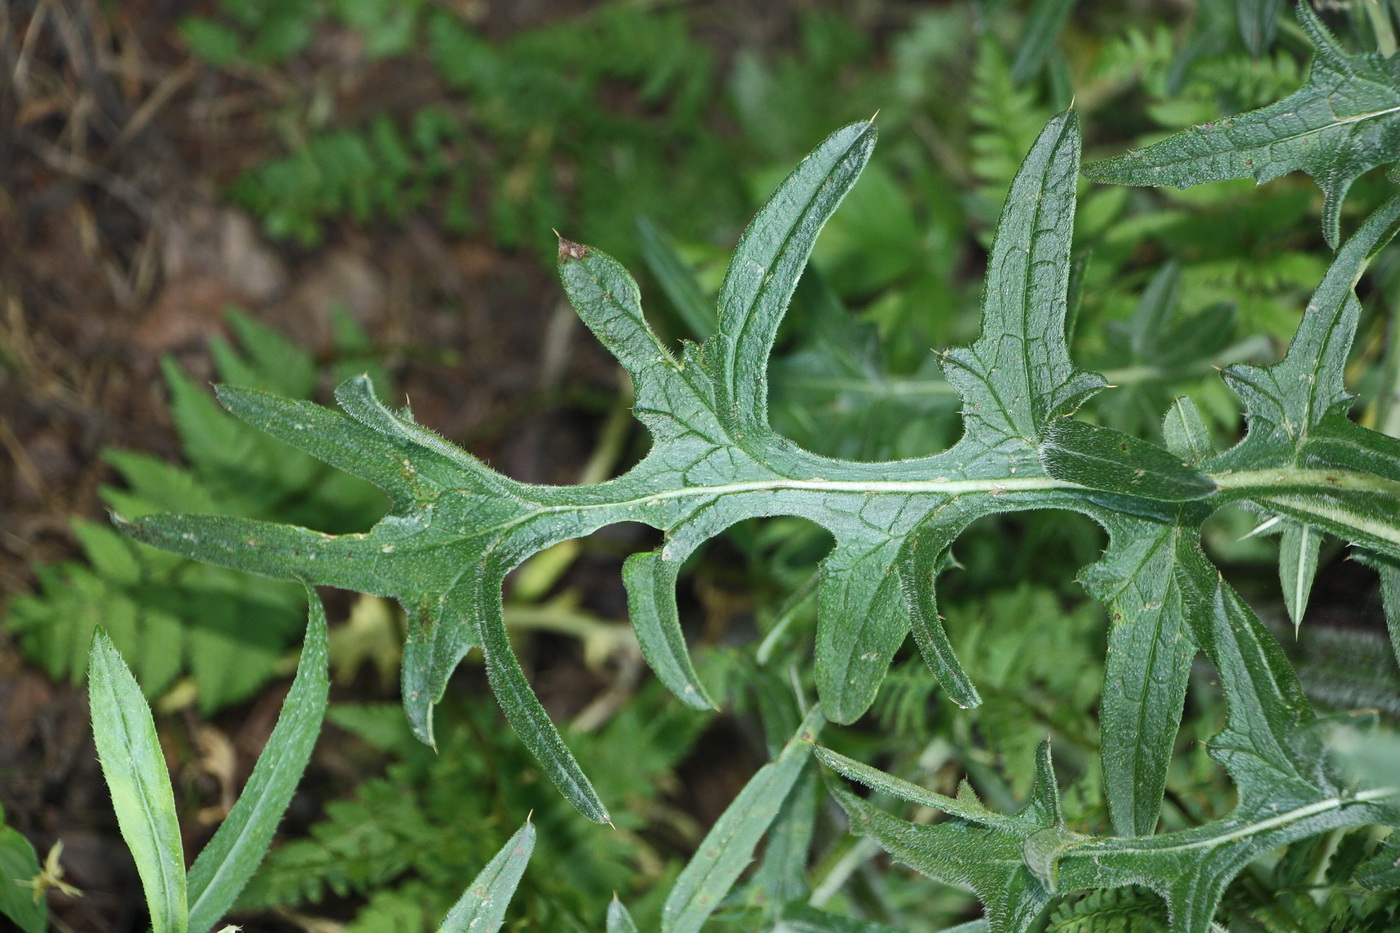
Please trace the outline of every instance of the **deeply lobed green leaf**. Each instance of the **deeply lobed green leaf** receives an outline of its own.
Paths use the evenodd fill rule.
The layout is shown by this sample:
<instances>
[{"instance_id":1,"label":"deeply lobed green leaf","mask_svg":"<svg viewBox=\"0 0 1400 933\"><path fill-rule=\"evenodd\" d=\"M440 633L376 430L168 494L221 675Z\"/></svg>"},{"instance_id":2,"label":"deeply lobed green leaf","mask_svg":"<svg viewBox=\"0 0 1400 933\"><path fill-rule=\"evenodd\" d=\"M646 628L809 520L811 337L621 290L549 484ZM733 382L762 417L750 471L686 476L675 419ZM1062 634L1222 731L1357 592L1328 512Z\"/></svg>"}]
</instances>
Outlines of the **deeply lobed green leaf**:
<instances>
[{"instance_id":1,"label":"deeply lobed green leaf","mask_svg":"<svg viewBox=\"0 0 1400 933\"><path fill-rule=\"evenodd\" d=\"M944 798L829 752L818 752L822 761L849 778L910 801L944 810L954 818L931 827L904 823L845 790L835 792L857 831L870 835L899 860L934 878L973 889L986 906L992 932L1029 930L1056 892L1142 885L1153 889L1167 903L1171 933L1207 933L1224 888L1250 861L1289 842L1334 829L1373 823L1393 823L1400 815L1400 785L1355 789L1340 782L1322 745L1318 723L1278 645L1232 591L1217 579L1191 594L1205 610L1206 622L1196 630L1196 639L1218 669L1228 708L1225 728L1210 742L1210 753L1234 779L1239 791L1238 805L1225 819L1168 834L1092 838L1069 832L1060 816L1047 745L1041 747L1035 788L1025 809L1009 817L991 811L974 801ZM1187 572L1191 584L1211 579L1199 566Z\"/></svg>"},{"instance_id":2,"label":"deeply lobed green leaf","mask_svg":"<svg viewBox=\"0 0 1400 933\"><path fill-rule=\"evenodd\" d=\"M1345 54L1306 1L1297 5L1298 19L1317 49L1309 80L1294 94L1269 106L1197 126L1148 147L1088 166L1085 173L1096 180L1128 184L1184 187L1226 179L1252 177L1261 183L1299 169L1312 176L1324 192L1323 228L1328 244L1338 245L1341 204L1353 181L1367 170L1394 161L1400 151L1400 56L1375 54ZM1246 26L1245 4L1241 4L1241 26ZM1258 25L1250 25L1248 34L1263 33Z\"/></svg>"},{"instance_id":3,"label":"deeply lobed green leaf","mask_svg":"<svg viewBox=\"0 0 1400 933\"><path fill-rule=\"evenodd\" d=\"M937 609L932 580L951 544L968 524L991 513L1042 508L1070 509L1089 515L1109 531L1109 548L1083 579L1113 617L1103 708L1105 780L1115 827L1130 837L1146 837L1154 830L1192 656L1215 611L1209 598L1218 576L1198 547L1200 524L1223 501L1245 500L1392 555L1400 553L1400 463L1395 442L1346 422L1341 372L1356 316L1352 287L1371 256L1393 234L1400 203L1381 209L1339 254L1303 319L1294 351L1274 368L1236 367L1228 376L1244 397L1252 427L1243 443L1214 456L1190 410L1179 404L1171 451L1068 417L1106 382L1073 366L1064 334L1080 134L1069 111L1049 121L1013 180L989 259L981 337L941 358L947 377L963 399L964 435L949 451L910 460L875 463L820 457L775 434L766 421L766 366L774 335L817 234L870 155L876 132L868 122L835 131L787 177L744 234L721 290L715 334L676 353L655 336L642 312L638 288L620 264L590 246L560 240L560 278L583 320L633 377L636 414L655 442L643 461L615 480L579 487L538 486L510 480L376 398L366 379L351 379L336 392L343 414L244 388L221 392L227 407L277 437L384 488L394 507L369 533L333 536L294 527L208 516L154 516L126 524L141 540L226 566L397 597L411 615L403 669L404 705L416 735L432 742L431 712L456 664L473 646L482 648L493 688L515 729L562 792L591 819L607 821L606 809L524 679L502 621L501 587L506 574L535 552L615 522L636 521L664 530L662 547L629 560L624 570L633 622L648 662L683 702L701 709L710 702L688 659L673 595L677 569L702 543L739 520L789 514L823 526L836 540L818 582L816 678L826 718L849 723L867 710L892 658L910 630L935 677L956 703L975 706L978 693L954 656Z\"/></svg>"}]
</instances>

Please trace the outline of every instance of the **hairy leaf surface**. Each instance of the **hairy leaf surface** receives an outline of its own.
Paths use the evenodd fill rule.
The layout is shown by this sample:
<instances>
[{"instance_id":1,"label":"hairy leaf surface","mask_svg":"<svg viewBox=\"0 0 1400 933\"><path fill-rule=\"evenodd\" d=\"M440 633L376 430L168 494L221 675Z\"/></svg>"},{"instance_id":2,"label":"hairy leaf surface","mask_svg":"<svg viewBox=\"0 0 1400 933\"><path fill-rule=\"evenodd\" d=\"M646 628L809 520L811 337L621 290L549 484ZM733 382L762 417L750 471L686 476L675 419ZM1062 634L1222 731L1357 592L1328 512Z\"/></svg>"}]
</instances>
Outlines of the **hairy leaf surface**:
<instances>
[{"instance_id":1,"label":"hairy leaf surface","mask_svg":"<svg viewBox=\"0 0 1400 933\"><path fill-rule=\"evenodd\" d=\"M1069 831L1060 815L1048 744L1041 746L1032 798L1020 812L1009 816L989 811L973 799L943 797L822 749L819 759L848 778L912 802L941 809L954 818L933 826L905 823L843 789L836 792L856 831L872 836L897 859L930 876L974 890L984 903L992 932L1028 930L1057 892L1145 885L1166 901L1171 933L1207 933L1224 888L1252 859L1294 840L1345 827L1395 821L1400 815L1400 786L1354 788L1341 782L1330 766L1316 718L1280 648L1234 592L1217 580L1188 594L1205 610L1195 637L1219 671L1228 709L1225 727L1209 744L1210 753L1232 777L1238 788L1238 804L1228 817L1190 829L1158 835L1088 837ZM1190 584L1209 578L1207 573L1187 572Z\"/></svg>"},{"instance_id":2,"label":"hairy leaf surface","mask_svg":"<svg viewBox=\"0 0 1400 933\"><path fill-rule=\"evenodd\" d=\"M329 643L325 610L318 596L308 587L309 616L306 637L296 675L273 730L248 781L231 811L188 871L189 926L192 933L206 933L227 910L262 861L311 756L325 713L329 691L328 653Z\"/></svg>"},{"instance_id":3,"label":"hairy leaf surface","mask_svg":"<svg viewBox=\"0 0 1400 933\"><path fill-rule=\"evenodd\" d=\"M184 859L172 786L152 715L133 675L105 633L99 629L91 646L89 668L89 695L97 750L122 835L133 856L142 883L154 933L184 933L188 928L187 893Z\"/></svg>"},{"instance_id":4,"label":"hairy leaf surface","mask_svg":"<svg viewBox=\"0 0 1400 933\"><path fill-rule=\"evenodd\" d=\"M679 567L702 543L736 522L760 516L795 515L822 526L836 539L817 584L816 680L825 717L848 724L868 709L895 653L910 631L939 684L963 707L979 703L976 688L955 658L938 612L933 583L942 555L968 524L988 514L1045 507L1089 514L1109 531L1110 548L1084 579L1114 615L1105 703L1105 767L1116 826L1136 836L1153 830L1195 641L1209 613L1201 598L1217 577L1197 548L1200 523L1222 502L1242 499L1392 555L1400 552L1397 443L1346 421L1341 372L1357 314L1351 289L1367 260L1392 233L1400 202L1381 211L1341 253L1306 315L1293 353L1276 367L1231 371L1251 414L1250 436L1226 454L1169 452L1134 437L1067 419L1105 380L1076 368L1067 351L1065 320L1080 140L1075 115L1066 111L1047 124L1012 183L989 258L980 338L941 357L946 376L963 400L964 435L945 452L910 460L861 462L818 456L774 432L768 425L766 371L775 333L818 233L869 157L876 133L871 123L855 123L832 134L788 176L742 236L723 283L713 336L674 352L647 325L636 284L619 263L592 247L560 240L559 275L582 319L633 377L636 415L655 441L647 457L619 478L593 485L555 488L512 481L375 397L366 379L351 379L336 392L343 414L249 389L223 389L227 408L279 438L380 486L394 502L391 512L368 533L337 535L235 518L184 515L143 517L126 525L141 540L228 567L397 597L411 615L403 666L403 702L416 735L432 743L431 712L458 661L474 646L482 649L493 688L514 727L561 791L593 820L607 821L606 809L531 690L511 647L502 617L501 586L509 571L544 548L615 522L636 521L664 530L662 547L630 558L623 572L639 643L658 677L690 707L711 705L687 655L673 591Z\"/></svg>"},{"instance_id":5,"label":"hairy leaf surface","mask_svg":"<svg viewBox=\"0 0 1400 933\"><path fill-rule=\"evenodd\" d=\"M512 896L522 877L534 847L536 833L532 823L526 822L479 873L450 911L439 929L439 933L495 933L503 923L506 910Z\"/></svg>"},{"instance_id":6,"label":"hairy leaf surface","mask_svg":"<svg viewBox=\"0 0 1400 933\"><path fill-rule=\"evenodd\" d=\"M1183 188L1207 182L1250 177L1261 183L1298 169L1312 176L1324 192L1323 229L1329 245L1338 245L1341 204L1353 181L1367 170L1394 161L1400 151L1400 55L1346 54L1305 1L1297 5L1299 21L1317 49L1308 83L1290 96L1267 107L1197 126L1148 147L1087 166L1085 174L1100 181L1139 185L1172 185ZM1241 4L1241 25L1251 34L1264 35L1268 12L1261 13L1256 24L1246 25L1246 4Z\"/></svg>"}]
</instances>

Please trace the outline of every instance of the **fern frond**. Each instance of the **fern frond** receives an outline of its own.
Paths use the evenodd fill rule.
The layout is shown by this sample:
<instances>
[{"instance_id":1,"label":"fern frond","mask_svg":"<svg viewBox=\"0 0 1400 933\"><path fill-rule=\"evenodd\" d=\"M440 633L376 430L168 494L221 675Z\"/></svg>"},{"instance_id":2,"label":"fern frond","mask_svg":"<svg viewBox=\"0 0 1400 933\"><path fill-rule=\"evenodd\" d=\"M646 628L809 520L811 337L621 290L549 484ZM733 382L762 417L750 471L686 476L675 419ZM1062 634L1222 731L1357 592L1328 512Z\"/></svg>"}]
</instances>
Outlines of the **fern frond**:
<instances>
[{"instance_id":1,"label":"fern frond","mask_svg":"<svg viewBox=\"0 0 1400 933\"><path fill-rule=\"evenodd\" d=\"M1063 903L1052 912L1046 933L1166 933L1167 927L1165 906L1160 899L1150 892L1132 888L1117 888L1092 892L1082 897Z\"/></svg>"}]
</instances>

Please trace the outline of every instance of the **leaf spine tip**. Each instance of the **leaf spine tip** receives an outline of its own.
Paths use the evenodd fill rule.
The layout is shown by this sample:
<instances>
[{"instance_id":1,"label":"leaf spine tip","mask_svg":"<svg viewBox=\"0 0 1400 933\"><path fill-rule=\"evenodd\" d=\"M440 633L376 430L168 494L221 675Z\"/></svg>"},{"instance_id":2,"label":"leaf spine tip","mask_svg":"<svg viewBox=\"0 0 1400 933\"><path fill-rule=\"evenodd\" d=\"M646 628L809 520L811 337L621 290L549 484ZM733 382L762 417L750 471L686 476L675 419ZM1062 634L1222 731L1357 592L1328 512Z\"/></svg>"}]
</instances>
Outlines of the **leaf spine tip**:
<instances>
[{"instance_id":1,"label":"leaf spine tip","mask_svg":"<svg viewBox=\"0 0 1400 933\"><path fill-rule=\"evenodd\" d=\"M558 238L558 257L561 259L581 260L587 255L588 249L585 245L569 240L559 235L556 230L556 235Z\"/></svg>"}]
</instances>

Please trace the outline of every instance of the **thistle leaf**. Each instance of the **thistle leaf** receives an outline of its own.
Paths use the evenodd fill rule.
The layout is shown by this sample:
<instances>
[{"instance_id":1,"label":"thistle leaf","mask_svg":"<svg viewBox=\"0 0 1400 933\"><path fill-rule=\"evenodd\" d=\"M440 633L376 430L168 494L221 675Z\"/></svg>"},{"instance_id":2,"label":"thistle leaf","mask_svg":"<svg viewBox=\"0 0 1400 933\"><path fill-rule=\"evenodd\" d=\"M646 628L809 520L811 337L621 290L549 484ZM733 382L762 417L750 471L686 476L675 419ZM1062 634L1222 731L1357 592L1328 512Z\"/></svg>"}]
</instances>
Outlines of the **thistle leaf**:
<instances>
[{"instance_id":1,"label":"thistle leaf","mask_svg":"<svg viewBox=\"0 0 1400 933\"><path fill-rule=\"evenodd\" d=\"M985 904L991 933L1029 930L1057 890L1106 889L1145 884L1167 902L1170 933L1209 933L1216 906L1227 884L1254 858L1294 840L1345 827L1394 821L1400 814L1400 787L1351 788L1338 781L1316 725L1317 720L1278 645L1233 591L1223 584L1202 557L1185 565L1181 574L1190 599L1207 610L1194 635L1218 670L1228 706L1225 727L1210 743L1210 753L1238 785L1238 804L1228 817L1194 828L1155 836L1087 837L1071 833L1061 822L1047 745L1038 756L1036 782L1026 806L1015 815L986 814L959 801L941 807L954 818L931 827L907 823L840 789L836 798L851 816L853 829L876 839L892 856L929 876L973 890ZM941 798L821 752L821 760L878 788L936 807Z\"/></svg>"},{"instance_id":2,"label":"thistle leaf","mask_svg":"<svg viewBox=\"0 0 1400 933\"><path fill-rule=\"evenodd\" d=\"M1124 184L1186 187L1213 181L1250 177L1261 183L1299 169L1313 177L1324 193L1323 230L1329 245L1338 245L1341 205L1352 182L1369 169L1395 161L1400 150L1400 56L1373 53L1352 55L1344 52L1307 3L1297 4L1298 20L1317 49L1308 82L1292 95L1264 108L1194 127L1146 148L1087 166L1084 173L1095 180ZM1251 15L1241 4L1241 24L1262 43L1271 4L1250 4L1263 9Z\"/></svg>"},{"instance_id":3,"label":"thistle leaf","mask_svg":"<svg viewBox=\"0 0 1400 933\"><path fill-rule=\"evenodd\" d=\"M988 264L981 335L969 346L942 355L944 371L963 402L964 435L950 450L917 459L870 463L819 456L776 434L768 424L765 375L774 335L817 234L868 160L876 134L868 122L837 130L788 176L744 233L722 288L713 336L676 354L651 331L635 284L621 265L591 246L560 240L559 274L581 318L633 377L636 416L653 435L650 453L622 477L576 488L530 485L505 477L375 397L367 379L351 379L336 393L344 416L244 391L225 395L231 408L290 443L379 485L392 499L391 512L366 533L338 535L218 516L149 516L123 524L134 536L172 551L253 572L345 587L400 599L411 619L403 660L403 703L416 736L432 742L432 711L457 663L473 646L483 649L491 682L513 726L560 790L591 819L606 820L606 810L526 682L502 623L501 584L509 572L536 552L613 523L635 521L663 530L660 549L630 559L624 569L632 618L649 664L684 703L699 708L709 703L688 659L673 590L679 567L703 543L743 519L781 514L805 518L830 532L836 543L820 568L815 677L825 718L847 724L867 711L894 655L911 629L928 666L955 703L976 706L978 693L956 658L938 615L934 582L948 548L969 524L986 515L1028 509L1070 509L1089 515L1109 531L1109 550L1084 579L1114 614L1104 707L1105 771L1115 825L1124 833L1146 835L1155 823L1192 655L1210 611L1204 580L1217 577L1198 549L1199 526L1220 503L1241 499L1391 555L1400 553L1400 443L1350 423L1342 372L1357 317L1352 286L1400 220L1400 198L1380 210L1341 251L1313 299L1289 356L1271 368L1235 367L1228 375L1249 409L1250 431L1237 447L1216 456L1184 403L1174 452L1070 417L1105 381L1073 365L1065 335L1079 141L1076 116L1066 111L1045 125L1011 184ZM1164 273L1146 314L1165 316L1171 275ZM1057 860L1049 856L1037 869L1053 879Z\"/></svg>"}]
</instances>

